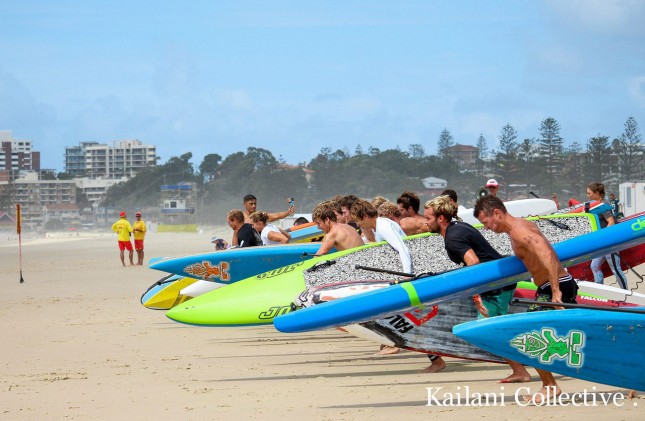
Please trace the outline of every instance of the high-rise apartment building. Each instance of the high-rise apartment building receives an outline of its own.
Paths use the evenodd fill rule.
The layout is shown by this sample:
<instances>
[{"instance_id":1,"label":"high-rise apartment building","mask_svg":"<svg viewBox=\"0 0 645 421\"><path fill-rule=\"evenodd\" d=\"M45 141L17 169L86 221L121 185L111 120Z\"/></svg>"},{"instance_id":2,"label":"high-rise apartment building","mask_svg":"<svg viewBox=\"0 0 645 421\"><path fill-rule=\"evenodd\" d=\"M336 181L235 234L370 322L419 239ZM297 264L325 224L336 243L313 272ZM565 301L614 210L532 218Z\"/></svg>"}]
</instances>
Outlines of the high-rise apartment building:
<instances>
[{"instance_id":1,"label":"high-rise apartment building","mask_svg":"<svg viewBox=\"0 0 645 421\"><path fill-rule=\"evenodd\" d=\"M130 179L139 171L147 166L156 164L156 147L151 145L145 145L137 139L116 141L111 146L94 142L82 142L77 146L65 148L65 172L76 175L94 178L100 177L112 179L125 177Z\"/></svg>"},{"instance_id":2,"label":"high-rise apartment building","mask_svg":"<svg viewBox=\"0 0 645 421\"><path fill-rule=\"evenodd\" d=\"M8 173L11 180L13 180L19 171L40 171L40 152L32 151L32 142L27 140L21 140L13 138L11 131L0 131L0 171L4 171Z\"/></svg>"}]
</instances>

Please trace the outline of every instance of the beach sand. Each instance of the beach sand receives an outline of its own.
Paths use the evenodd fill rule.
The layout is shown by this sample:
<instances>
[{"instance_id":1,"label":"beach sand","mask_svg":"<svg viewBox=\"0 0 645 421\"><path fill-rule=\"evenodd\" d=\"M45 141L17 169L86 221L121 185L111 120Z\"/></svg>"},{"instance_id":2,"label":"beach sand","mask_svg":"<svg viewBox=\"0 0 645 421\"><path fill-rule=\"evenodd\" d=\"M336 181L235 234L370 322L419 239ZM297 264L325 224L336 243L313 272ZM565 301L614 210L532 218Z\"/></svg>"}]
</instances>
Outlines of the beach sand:
<instances>
[{"instance_id":1,"label":"beach sand","mask_svg":"<svg viewBox=\"0 0 645 421\"><path fill-rule=\"evenodd\" d=\"M540 420L549 418L638 420L645 418L645 400L624 401L623 406L605 405L590 406L520 407L513 396L520 386L538 392L541 383L532 368L533 382L502 387L495 381L511 373L507 366L450 359L446 371L434 374L416 373L429 364L425 355L406 351L392 356L376 356L377 345L334 330L289 335L279 333L272 327L204 328L181 325L166 318L164 312L148 310L138 302L143 291L164 274L144 267L121 267L115 236L110 233L92 234L81 232L60 234L22 242L24 284L19 284L18 242L13 237L0 240L0 280L3 287L0 316L2 370L0 376L0 420L114 420L154 420L165 419L208 420L250 419L267 420L351 420L426 419L438 415L445 419ZM217 235L229 239L230 233L223 228L203 234L148 234L146 241L146 258L183 255L211 251L210 236ZM506 398L488 406L446 406L428 405L428 387L442 387L444 392L493 393ZM558 380L564 392L627 392L619 388L558 376ZM642 371L643 364L625 355L625 361Z\"/></svg>"}]
</instances>

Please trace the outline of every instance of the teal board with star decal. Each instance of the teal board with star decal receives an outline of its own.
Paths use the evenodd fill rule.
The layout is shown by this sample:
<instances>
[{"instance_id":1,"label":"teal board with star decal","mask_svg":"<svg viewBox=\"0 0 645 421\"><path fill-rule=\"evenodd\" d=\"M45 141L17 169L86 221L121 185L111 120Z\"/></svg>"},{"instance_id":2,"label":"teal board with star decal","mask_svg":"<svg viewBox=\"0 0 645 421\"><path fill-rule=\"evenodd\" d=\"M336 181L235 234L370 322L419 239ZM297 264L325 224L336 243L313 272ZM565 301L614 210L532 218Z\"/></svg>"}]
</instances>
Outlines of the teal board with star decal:
<instances>
[{"instance_id":1,"label":"teal board with star decal","mask_svg":"<svg viewBox=\"0 0 645 421\"><path fill-rule=\"evenodd\" d=\"M453 328L453 334L460 338L492 353L526 365L564 375L604 384L638 390L645 390L645 377L643 373L642 360L645 355L645 308L639 307L644 313L582 309L557 310L523 313L478 320L461 324Z\"/></svg>"}]
</instances>

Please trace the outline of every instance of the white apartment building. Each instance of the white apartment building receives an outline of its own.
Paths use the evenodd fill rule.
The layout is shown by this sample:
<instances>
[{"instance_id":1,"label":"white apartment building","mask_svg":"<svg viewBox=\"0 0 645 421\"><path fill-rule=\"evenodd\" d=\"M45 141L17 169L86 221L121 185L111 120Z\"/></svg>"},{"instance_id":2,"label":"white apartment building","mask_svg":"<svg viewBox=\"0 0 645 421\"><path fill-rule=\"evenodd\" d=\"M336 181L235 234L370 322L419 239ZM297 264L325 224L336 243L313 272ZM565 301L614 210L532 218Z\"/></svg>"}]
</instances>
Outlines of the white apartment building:
<instances>
[{"instance_id":1,"label":"white apartment building","mask_svg":"<svg viewBox=\"0 0 645 421\"><path fill-rule=\"evenodd\" d=\"M81 191L94 206L98 206L104 197L108 189L112 186L118 183L127 181L127 177L106 179L101 177L96 178L82 177L78 177L73 179L77 187L77 189Z\"/></svg>"},{"instance_id":2,"label":"white apartment building","mask_svg":"<svg viewBox=\"0 0 645 421\"><path fill-rule=\"evenodd\" d=\"M139 171L149 165L156 165L156 147L152 145L145 145L140 140L127 140L115 141L112 146L95 142L82 142L77 146L65 148L65 172L76 175L83 175L90 178L100 177L110 179L131 178Z\"/></svg>"}]
</instances>

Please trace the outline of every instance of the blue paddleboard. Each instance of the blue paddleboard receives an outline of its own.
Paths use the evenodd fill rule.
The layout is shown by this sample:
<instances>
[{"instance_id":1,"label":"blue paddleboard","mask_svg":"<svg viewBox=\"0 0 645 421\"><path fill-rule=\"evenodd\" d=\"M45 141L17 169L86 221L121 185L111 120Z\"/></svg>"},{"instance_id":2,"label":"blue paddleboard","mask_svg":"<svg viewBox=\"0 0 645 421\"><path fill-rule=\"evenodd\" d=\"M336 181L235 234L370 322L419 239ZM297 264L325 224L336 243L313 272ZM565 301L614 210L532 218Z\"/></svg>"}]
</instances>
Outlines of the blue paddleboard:
<instances>
[{"instance_id":1,"label":"blue paddleboard","mask_svg":"<svg viewBox=\"0 0 645 421\"><path fill-rule=\"evenodd\" d=\"M227 284L233 283L277 268L297 263L310 259L320 247L320 243L296 243L292 244L250 247L223 250L210 253L163 259L152 262L149 267L153 269L192 278Z\"/></svg>"},{"instance_id":2,"label":"blue paddleboard","mask_svg":"<svg viewBox=\"0 0 645 421\"><path fill-rule=\"evenodd\" d=\"M515 314L473 321L461 324L453 328L454 335L492 353L526 365L581 379L614 386L638 390L645 390L645 378L642 371L642 359L645 355L645 314L581 309L571 309Z\"/></svg>"},{"instance_id":3,"label":"blue paddleboard","mask_svg":"<svg viewBox=\"0 0 645 421\"><path fill-rule=\"evenodd\" d=\"M274 319L274 326L281 332L300 332L361 322L387 316L392 313L417 307L422 304L431 305L444 301L457 299L527 279L527 270L519 258L513 256L463 268L458 270L403 283L379 290L318 305L282 315ZM645 216L629 224L619 224L567 240L554 245L554 249L564 266L569 266L636 245L645 242Z\"/></svg>"}]
</instances>

